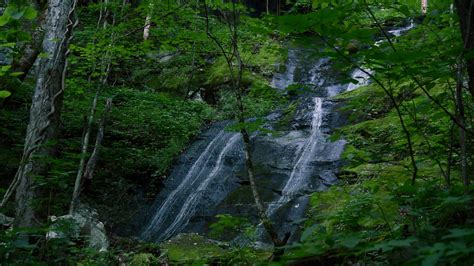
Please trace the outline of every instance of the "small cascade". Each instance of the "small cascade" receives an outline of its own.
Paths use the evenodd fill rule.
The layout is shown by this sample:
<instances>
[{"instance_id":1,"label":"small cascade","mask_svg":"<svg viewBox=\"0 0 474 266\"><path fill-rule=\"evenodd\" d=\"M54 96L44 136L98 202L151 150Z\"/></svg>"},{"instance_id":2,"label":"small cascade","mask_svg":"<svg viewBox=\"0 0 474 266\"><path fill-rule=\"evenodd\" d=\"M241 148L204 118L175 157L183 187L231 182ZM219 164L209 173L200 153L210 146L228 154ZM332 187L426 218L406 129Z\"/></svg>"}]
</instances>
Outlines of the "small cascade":
<instances>
[{"instance_id":1,"label":"small cascade","mask_svg":"<svg viewBox=\"0 0 474 266\"><path fill-rule=\"evenodd\" d=\"M195 213L197 207L201 202L206 193L213 193L208 190L212 182L218 181L219 174L223 171L224 159L227 154L233 149L238 149L238 145L240 138L239 134L227 132L222 129L206 147L190 168L186 175L177 188L172 191L158 209L142 233L141 237L145 239L152 239L158 241L165 240L171 237L185 227L188 223L190 219Z\"/></svg>"},{"instance_id":2,"label":"small cascade","mask_svg":"<svg viewBox=\"0 0 474 266\"><path fill-rule=\"evenodd\" d=\"M408 25L404 27L398 28L388 31L388 32L396 37L398 37L402 35L408 31L415 27L415 23L411 20L409 25Z\"/></svg>"},{"instance_id":3,"label":"small cascade","mask_svg":"<svg viewBox=\"0 0 474 266\"><path fill-rule=\"evenodd\" d=\"M282 205L288 202L309 185L308 178L314 172L310 164L315 158L317 149L321 147L325 140L323 136L322 137L321 127L323 119L323 98L317 97L313 99L314 103L314 107L312 115L311 128L311 134L307 140L299 157L291 172L290 176L285 185L282 191L282 196L275 202L269 204L267 211L267 215L271 215Z\"/></svg>"}]
</instances>

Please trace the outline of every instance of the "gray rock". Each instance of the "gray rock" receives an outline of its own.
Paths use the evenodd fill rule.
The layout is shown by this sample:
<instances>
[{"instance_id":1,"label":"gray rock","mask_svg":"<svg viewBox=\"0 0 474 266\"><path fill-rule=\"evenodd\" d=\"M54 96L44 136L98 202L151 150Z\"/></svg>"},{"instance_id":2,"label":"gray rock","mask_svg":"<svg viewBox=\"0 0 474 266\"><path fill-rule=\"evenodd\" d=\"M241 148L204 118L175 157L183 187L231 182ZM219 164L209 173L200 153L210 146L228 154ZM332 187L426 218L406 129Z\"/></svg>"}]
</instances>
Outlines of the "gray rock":
<instances>
[{"instance_id":1,"label":"gray rock","mask_svg":"<svg viewBox=\"0 0 474 266\"><path fill-rule=\"evenodd\" d=\"M1 213L0 214L0 224L3 226L11 226L12 222L13 224L14 218L10 217L7 216Z\"/></svg>"},{"instance_id":2,"label":"gray rock","mask_svg":"<svg viewBox=\"0 0 474 266\"><path fill-rule=\"evenodd\" d=\"M57 217L53 216L50 218L53 223L51 226L49 231L46 236L47 239L68 238L77 238L84 235L88 240L88 246L91 248L101 252L107 251L109 244L105 228L103 223L99 221L97 217L98 215L94 209L81 205L80 205L77 211L71 215L70 214Z\"/></svg>"}]
</instances>

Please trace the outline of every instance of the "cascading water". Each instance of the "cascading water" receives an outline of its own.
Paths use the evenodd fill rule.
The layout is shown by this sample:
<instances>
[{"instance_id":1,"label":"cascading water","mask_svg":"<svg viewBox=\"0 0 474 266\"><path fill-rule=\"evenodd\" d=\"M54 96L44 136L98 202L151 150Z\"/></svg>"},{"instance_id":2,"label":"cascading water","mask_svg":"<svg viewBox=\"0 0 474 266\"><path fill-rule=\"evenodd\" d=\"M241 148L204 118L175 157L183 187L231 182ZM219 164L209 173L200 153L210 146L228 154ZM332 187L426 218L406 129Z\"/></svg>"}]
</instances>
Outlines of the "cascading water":
<instances>
[{"instance_id":1,"label":"cascading water","mask_svg":"<svg viewBox=\"0 0 474 266\"><path fill-rule=\"evenodd\" d=\"M283 90L290 85L305 88L299 96L291 96L298 104L294 114L277 136L257 135L252 138L252 151L255 176L260 196L267 206L267 211L277 232L282 233L291 232L290 242L298 239L298 225L293 222L304 217L310 195L317 191L323 190L337 182L336 174L340 165L340 157L346 144L344 140L328 141L331 130L344 124L344 120L334 110L338 103L331 98L342 92L353 90L370 83L369 76L359 69L352 72L352 78L358 83L342 85L339 80L338 71L333 69L329 60L318 57L318 51L310 47L297 45L290 47L285 71L275 74L272 83L276 89ZM162 241L182 232L208 233L210 224L214 222L217 214L227 214L248 218L255 224L260 223L246 175L241 138L239 134L225 131L226 121L213 125L200 136L178 160L170 176L166 179L164 187L155 200L141 234L141 238L151 241ZM267 116L267 128L275 131L284 116L281 111ZM413 24L403 28L392 30L391 34L397 36L411 29ZM257 231L261 241L269 241L260 225ZM235 240L239 235L228 235L220 237L225 240ZM370 69L364 68L367 72L372 73ZM309 87L313 88L309 91L305 90Z\"/></svg>"},{"instance_id":2,"label":"cascading water","mask_svg":"<svg viewBox=\"0 0 474 266\"><path fill-rule=\"evenodd\" d=\"M145 229L142 233L142 238L151 239L158 241L167 239L186 226L190 218L194 215L196 208L200 203L201 199L206 196L207 189L212 182L218 181L219 173L223 170L224 157L233 149L238 149L237 145L240 139L239 134L226 132L222 129L208 145L193 164L177 188L172 191L157 210Z\"/></svg>"},{"instance_id":3,"label":"cascading water","mask_svg":"<svg viewBox=\"0 0 474 266\"><path fill-rule=\"evenodd\" d=\"M279 206L288 202L297 195L304 188L309 185L307 179L312 173L312 168L310 164L314 158L317 149L324 141L320 128L323 120L323 109L322 107L323 99L319 97L314 97L314 109L312 114L311 129L311 134L308 139L306 144L304 146L303 150L291 172L290 176L285 185L282 191L282 195L276 202L268 204L267 215L272 215Z\"/></svg>"},{"instance_id":4,"label":"cascading water","mask_svg":"<svg viewBox=\"0 0 474 266\"><path fill-rule=\"evenodd\" d=\"M404 27L398 28L388 31L388 32L396 37L398 37L402 35L411 29L415 27L415 24L412 19L409 24L410 25L408 25Z\"/></svg>"},{"instance_id":5,"label":"cascading water","mask_svg":"<svg viewBox=\"0 0 474 266\"><path fill-rule=\"evenodd\" d=\"M336 71L332 70L329 60L317 57L317 49L297 47L289 49L286 70L274 76L272 83L275 88L283 90L290 85L304 84L306 92L294 98L299 103L294 117L288 123L286 129L279 129L281 134L277 136L257 135L252 138L253 155L257 185L262 199L268 207L267 212L271 217L277 231L294 233L298 226L292 222L304 216L310 194L333 184L337 179L335 175L339 166L339 159L344 147L344 141L327 141L331 128L337 126L338 116L332 110L335 104L330 98L343 91L345 87L337 82ZM224 213L249 218L254 224L259 222L254 200L248 185L243 156L241 139L238 133L225 132L224 128L228 123L216 123L201 135L179 159L157 198L140 237L150 241L162 241L182 232L197 232L205 234L209 232L209 224L215 221L215 215ZM267 127L272 130L282 117L282 112L275 112L267 117ZM228 235L221 238L228 240L238 237ZM265 236L260 227L261 236Z\"/></svg>"}]
</instances>

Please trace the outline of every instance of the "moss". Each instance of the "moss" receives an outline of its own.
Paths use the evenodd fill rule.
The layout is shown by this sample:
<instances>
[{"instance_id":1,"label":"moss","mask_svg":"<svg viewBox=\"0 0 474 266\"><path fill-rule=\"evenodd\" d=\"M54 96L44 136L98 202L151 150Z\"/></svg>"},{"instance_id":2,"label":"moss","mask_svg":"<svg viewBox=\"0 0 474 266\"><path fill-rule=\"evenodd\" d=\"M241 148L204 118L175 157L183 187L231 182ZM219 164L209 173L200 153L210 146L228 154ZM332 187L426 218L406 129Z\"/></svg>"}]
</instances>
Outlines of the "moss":
<instances>
[{"instance_id":1,"label":"moss","mask_svg":"<svg viewBox=\"0 0 474 266\"><path fill-rule=\"evenodd\" d=\"M285 61L285 56L279 43L269 40L262 44L257 44L253 50L254 51L246 50L243 52L242 57L247 67L265 76L271 76L277 69L278 64Z\"/></svg>"},{"instance_id":2,"label":"moss","mask_svg":"<svg viewBox=\"0 0 474 266\"><path fill-rule=\"evenodd\" d=\"M141 266L154 265L158 265L159 263L159 261L153 254L149 253L140 253L134 255L131 260L130 263L131 266Z\"/></svg>"},{"instance_id":3,"label":"moss","mask_svg":"<svg viewBox=\"0 0 474 266\"><path fill-rule=\"evenodd\" d=\"M224 255L227 251L220 247L216 244L205 238L199 235L194 233L188 234L180 234L174 238L163 243L162 248L163 254L166 254L168 258L171 263L193 263L204 264L217 258Z\"/></svg>"}]
</instances>

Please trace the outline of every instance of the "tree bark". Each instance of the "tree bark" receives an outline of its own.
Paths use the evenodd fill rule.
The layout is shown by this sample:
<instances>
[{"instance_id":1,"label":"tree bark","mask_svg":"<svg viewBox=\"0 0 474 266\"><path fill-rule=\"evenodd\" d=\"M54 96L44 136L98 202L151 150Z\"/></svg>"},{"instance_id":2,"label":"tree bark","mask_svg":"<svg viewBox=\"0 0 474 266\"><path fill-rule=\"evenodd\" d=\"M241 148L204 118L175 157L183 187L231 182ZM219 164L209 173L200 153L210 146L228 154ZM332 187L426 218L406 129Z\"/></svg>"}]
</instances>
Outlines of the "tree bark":
<instances>
[{"instance_id":1,"label":"tree bark","mask_svg":"<svg viewBox=\"0 0 474 266\"><path fill-rule=\"evenodd\" d=\"M89 159L84 172L84 178L91 180L93 178L93 174L95 170L96 165L99 158L99 154L102 144L104 136L105 127L107 120L108 115L110 112L112 105L112 100L111 98L107 98L106 102L106 106L99 126L93 151L90 158Z\"/></svg>"},{"instance_id":2,"label":"tree bark","mask_svg":"<svg viewBox=\"0 0 474 266\"><path fill-rule=\"evenodd\" d=\"M457 118L461 126L459 129L460 152L461 168L461 178L465 187L469 186L469 181L467 171L467 152L465 126L465 112L463 98L463 88L462 90L463 82L463 69L462 64L463 63L459 62L457 72L456 97Z\"/></svg>"},{"instance_id":3,"label":"tree bark","mask_svg":"<svg viewBox=\"0 0 474 266\"><path fill-rule=\"evenodd\" d=\"M428 4L428 0L421 0L421 9L422 15L426 15L427 14Z\"/></svg>"},{"instance_id":4,"label":"tree bark","mask_svg":"<svg viewBox=\"0 0 474 266\"><path fill-rule=\"evenodd\" d=\"M152 2L150 2L149 7L149 12L148 12L145 20L145 24L143 32L143 39L147 41L150 35L151 23L152 23L151 21L154 7L154 3Z\"/></svg>"},{"instance_id":5,"label":"tree bark","mask_svg":"<svg viewBox=\"0 0 474 266\"><path fill-rule=\"evenodd\" d=\"M460 26L465 50L467 52L474 50L474 17L473 10L474 0L455 0L455 4L458 14L460 22ZM469 78L469 91L472 97L474 97L474 58L471 56L467 58L466 57L467 71Z\"/></svg>"},{"instance_id":6,"label":"tree bark","mask_svg":"<svg viewBox=\"0 0 474 266\"><path fill-rule=\"evenodd\" d=\"M97 162L99 158L99 152L102 145L107 118L112 106L112 99L107 97L106 104L98 130L97 134L94 148L92 153L84 169L85 157L83 162L81 159L81 165L76 180L70 207L69 213L72 214L75 212L77 207L79 203L79 198L81 190L82 184L83 179L87 179L92 180L93 176ZM87 146L85 151L87 153Z\"/></svg>"},{"instance_id":7,"label":"tree bark","mask_svg":"<svg viewBox=\"0 0 474 266\"><path fill-rule=\"evenodd\" d=\"M36 211L32 203L36 198L38 189L36 179L46 175L48 171L48 165L45 161L45 157L52 156L54 151L51 143L57 136L63 97L65 72L67 65L68 44L72 36L72 30L75 24L73 16L76 0L49 0L45 26L46 30L42 46L46 56L40 60L36 86L30 110L30 116L26 134L23 155L14 183L17 182L16 195L16 211L14 227L27 227L32 226Z\"/></svg>"}]
</instances>

